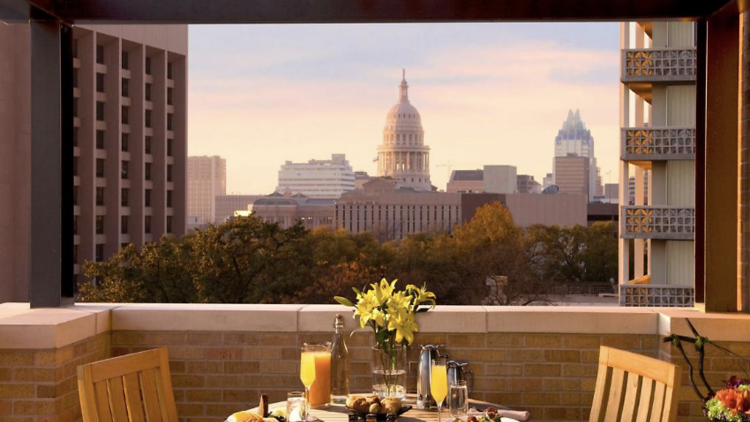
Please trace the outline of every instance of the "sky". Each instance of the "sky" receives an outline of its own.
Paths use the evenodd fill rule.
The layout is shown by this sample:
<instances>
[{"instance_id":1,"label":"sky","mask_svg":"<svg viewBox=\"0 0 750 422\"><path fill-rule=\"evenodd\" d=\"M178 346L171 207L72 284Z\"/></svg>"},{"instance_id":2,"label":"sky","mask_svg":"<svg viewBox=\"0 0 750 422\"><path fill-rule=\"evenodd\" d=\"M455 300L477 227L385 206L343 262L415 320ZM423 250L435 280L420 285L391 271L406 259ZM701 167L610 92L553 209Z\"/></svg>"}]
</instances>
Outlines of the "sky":
<instances>
[{"instance_id":1,"label":"sky","mask_svg":"<svg viewBox=\"0 0 750 422\"><path fill-rule=\"evenodd\" d=\"M552 170L554 139L570 109L580 109L581 117L594 136L595 152L604 182L617 182L619 151L619 23L435 23L427 24L293 25L253 25L191 26L189 30L189 103L188 135L189 155L219 155L227 160L227 193L268 194L275 190L279 168L285 161L306 162L311 159L330 159L331 154L344 153L355 170L376 174L376 149L381 140L387 111L398 101L398 83L405 68L411 103L419 110L430 155L432 183L443 191L452 170L481 168L485 165L515 165L519 174L531 174L539 181Z\"/></svg>"}]
</instances>

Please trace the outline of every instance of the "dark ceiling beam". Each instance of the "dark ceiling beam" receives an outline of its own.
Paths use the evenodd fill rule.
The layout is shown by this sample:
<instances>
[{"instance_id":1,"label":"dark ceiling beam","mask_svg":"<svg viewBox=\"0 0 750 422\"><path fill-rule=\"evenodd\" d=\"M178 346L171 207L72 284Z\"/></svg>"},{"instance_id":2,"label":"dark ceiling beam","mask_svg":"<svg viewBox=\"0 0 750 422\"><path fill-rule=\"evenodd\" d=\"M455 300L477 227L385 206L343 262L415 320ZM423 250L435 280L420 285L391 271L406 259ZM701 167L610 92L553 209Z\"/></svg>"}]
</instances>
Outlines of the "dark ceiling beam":
<instances>
[{"instance_id":1,"label":"dark ceiling beam","mask_svg":"<svg viewBox=\"0 0 750 422\"><path fill-rule=\"evenodd\" d=\"M52 13L65 21L80 23L317 23L460 22L522 21L604 21L689 18L695 19L712 15L727 4L727 0L686 1L682 0L126 0L30 0L36 2L52 1L56 3Z\"/></svg>"}]
</instances>

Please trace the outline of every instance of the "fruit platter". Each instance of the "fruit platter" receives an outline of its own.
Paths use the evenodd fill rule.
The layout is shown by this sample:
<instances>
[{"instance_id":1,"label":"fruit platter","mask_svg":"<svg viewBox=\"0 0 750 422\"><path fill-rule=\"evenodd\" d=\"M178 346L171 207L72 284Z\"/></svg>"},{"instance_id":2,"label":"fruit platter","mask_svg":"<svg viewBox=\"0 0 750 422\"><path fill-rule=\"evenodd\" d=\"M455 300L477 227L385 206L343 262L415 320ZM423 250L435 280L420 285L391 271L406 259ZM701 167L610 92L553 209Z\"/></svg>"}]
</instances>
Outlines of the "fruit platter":
<instances>
[{"instance_id":1,"label":"fruit platter","mask_svg":"<svg viewBox=\"0 0 750 422\"><path fill-rule=\"evenodd\" d=\"M286 422L286 408L276 408L271 411L269 415L265 417L261 414L252 410L240 411L235 413L227 418L225 422Z\"/></svg>"},{"instance_id":2,"label":"fruit platter","mask_svg":"<svg viewBox=\"0 0 750 422\"><path fill-rule=\"evenodd\" d=\"M499 410L493 407L487 407L485 410L469 409L468 416L463 418L455 418L449 419L445 422L512 422L527 421L530 417L529 412L508 410L501 409Z\"/></svg>"},{"instance_id":3,"label":"fruit platter","mask_svg":"<svg viewBox=\"0 0 750 422\"><path fill-rule=\"evenodd\" d=\"M381 398L376 395L350 395L346 402L346 407L351 412L365 421L369 415L374 415L379 420L394 420L402 414L410 410L413 406L404 406L400 399L393 397Z\"/></svg>"}]
</instances>

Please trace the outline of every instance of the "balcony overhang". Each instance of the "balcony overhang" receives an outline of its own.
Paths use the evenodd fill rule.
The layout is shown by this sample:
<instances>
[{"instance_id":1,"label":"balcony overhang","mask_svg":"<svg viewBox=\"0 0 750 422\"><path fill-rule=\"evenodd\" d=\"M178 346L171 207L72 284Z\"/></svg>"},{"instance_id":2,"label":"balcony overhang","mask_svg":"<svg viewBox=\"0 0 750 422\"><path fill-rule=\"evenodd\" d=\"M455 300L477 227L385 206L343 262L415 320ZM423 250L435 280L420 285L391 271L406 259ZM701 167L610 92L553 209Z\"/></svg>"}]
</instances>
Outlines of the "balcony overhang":
<instances>
[{"instance_id":1,"label":"balcony overhang","mask_svg":"<svg viewBox=\"0 0 750 422\"><path fill-rule=\"evenodd\" d=\"M27 19L30 7L24 7L23 2L69 23L151 23L155 24L278 23L381 23L404 22L473 22L514 21L607 21L673 19L696 19L711 16L732 3L725 0L708 0L700 2L685 2L681 0L613 0L606 2L594 0L496 0L489 2L482 0L243 0L132 0L125 2L118 0L59 1L53 0L0 0L0 20L16 20L25 15Z\"/></svg>"}]
</instances>

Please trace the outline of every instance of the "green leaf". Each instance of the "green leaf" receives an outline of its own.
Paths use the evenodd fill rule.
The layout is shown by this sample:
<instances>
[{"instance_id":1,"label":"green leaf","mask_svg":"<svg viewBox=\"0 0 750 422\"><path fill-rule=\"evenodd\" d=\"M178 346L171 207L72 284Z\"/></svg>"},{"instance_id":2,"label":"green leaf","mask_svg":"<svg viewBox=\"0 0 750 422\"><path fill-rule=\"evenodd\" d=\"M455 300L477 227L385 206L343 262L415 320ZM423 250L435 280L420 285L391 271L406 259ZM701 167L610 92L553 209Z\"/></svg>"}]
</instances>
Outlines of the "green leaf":
<instances>
[{"instance_id":1,"label":"green leaf","mask_svg":"<svg viewBox=\"0 0 750 422\"><path fill-rule=\"evenodd\" d=\"M354 305L349 299L339 296L335 296L334 299L337 302L345 306L350 307L354 307Z\"/></svg>"}]
</instances>

